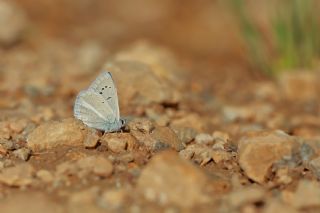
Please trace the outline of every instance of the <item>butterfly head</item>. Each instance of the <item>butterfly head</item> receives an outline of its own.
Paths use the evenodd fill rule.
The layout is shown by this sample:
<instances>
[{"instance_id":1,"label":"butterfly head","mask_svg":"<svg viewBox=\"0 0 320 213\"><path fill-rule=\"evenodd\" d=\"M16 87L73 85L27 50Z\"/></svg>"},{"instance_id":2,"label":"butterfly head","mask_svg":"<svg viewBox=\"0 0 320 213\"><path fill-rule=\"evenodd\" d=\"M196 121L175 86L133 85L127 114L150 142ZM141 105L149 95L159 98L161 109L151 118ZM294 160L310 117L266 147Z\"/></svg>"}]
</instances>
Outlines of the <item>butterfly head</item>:
<instances>
[{"instance_id":1,"label":"butterfly head","mask_svg":"<svg viewBox=\"0 0 320 213\"><path fill-rule=\"evenodd\" d=\"M125 126L127 122L127 120L122 118L120 120L121 128Z\"/></svg>"}]
</instances>

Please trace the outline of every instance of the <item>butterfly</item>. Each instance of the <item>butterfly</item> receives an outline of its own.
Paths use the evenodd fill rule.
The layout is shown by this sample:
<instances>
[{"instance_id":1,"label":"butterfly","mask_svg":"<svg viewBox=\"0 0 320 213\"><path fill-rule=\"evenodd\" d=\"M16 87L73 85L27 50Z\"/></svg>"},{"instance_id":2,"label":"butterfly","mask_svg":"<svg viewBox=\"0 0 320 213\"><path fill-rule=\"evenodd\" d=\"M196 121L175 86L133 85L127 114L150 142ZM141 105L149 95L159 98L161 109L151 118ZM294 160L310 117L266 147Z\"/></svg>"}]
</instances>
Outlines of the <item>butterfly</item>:
<instances>
[{"instance_id":1,"label":"butterfly","mask_svg":"<svg viewBox=\"0 0 320 213\"><path fill-rule=\"evenodd\" d=\"M114 132L120 130L125 124L125 120L120 118L119 106L117 92L112 76L110 72L102 72L90 86L87 90L84 90L79 93L75 101L74 108L74 116L88 126L92 128L98 129L107 132Z\"/></svg>"}]
</instances>

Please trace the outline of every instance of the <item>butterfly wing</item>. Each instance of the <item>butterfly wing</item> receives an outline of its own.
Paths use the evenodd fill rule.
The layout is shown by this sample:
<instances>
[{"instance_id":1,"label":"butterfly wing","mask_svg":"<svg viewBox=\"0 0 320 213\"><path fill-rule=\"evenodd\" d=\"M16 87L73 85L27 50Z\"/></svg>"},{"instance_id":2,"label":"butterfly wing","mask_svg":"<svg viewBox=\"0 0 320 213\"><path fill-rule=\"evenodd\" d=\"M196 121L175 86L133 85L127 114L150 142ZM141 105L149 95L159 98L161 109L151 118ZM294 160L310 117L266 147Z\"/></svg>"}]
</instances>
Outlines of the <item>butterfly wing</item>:
<instances>
[{"instance_id":1,"label":"butterfly wing","mask_svg":"<svg viewBox=\"0 0 320 213\"><path fill-rule=\"evenodd\" d=\"M117 118L113 111L102 95L97 93L93 89L89 89L79 93L75 102L74 109L74 113L75 117L90 127L106 131L112 131L117 130Z\"/></svg>"},{"instance_id":2,"label":"butterfly wing","mask_svg":"<svg viewBox=\"0 0 320 213\"><path fill-rule=\"evenodd\" d=\"M90 86L89 89L91 89L102 96L109 105L111 109L116 117L116 118L119 122L120 116L118 100L117 91L113 81L112 76L110 72L102 72Z\"/></svg>"}]
</instances>

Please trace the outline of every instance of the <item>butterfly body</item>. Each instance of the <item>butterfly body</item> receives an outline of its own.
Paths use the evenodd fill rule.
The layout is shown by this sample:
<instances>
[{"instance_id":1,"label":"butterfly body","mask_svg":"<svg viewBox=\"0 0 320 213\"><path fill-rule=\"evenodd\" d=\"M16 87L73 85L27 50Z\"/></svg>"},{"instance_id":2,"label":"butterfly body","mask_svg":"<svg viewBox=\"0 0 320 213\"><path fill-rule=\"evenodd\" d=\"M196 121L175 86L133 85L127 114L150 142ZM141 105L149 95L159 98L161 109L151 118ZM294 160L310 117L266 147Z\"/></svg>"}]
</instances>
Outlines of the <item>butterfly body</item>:
<instances>
[{"instance_id":1,"label":"butterfly body","mask_svg":"<svg viewBox=\"0 0 320 213\"><path fill-rule=\"evenodd\" d=\"M108 132L112 132L120 130L125 124L124 120L120 118L117 91L115 86L110 72L104 72L97 77L97 78L90 86L87 90L84 90L79 93L76 99L74 107L74 116L88 126L94 128Z\"/></svg>"}]
</instances>

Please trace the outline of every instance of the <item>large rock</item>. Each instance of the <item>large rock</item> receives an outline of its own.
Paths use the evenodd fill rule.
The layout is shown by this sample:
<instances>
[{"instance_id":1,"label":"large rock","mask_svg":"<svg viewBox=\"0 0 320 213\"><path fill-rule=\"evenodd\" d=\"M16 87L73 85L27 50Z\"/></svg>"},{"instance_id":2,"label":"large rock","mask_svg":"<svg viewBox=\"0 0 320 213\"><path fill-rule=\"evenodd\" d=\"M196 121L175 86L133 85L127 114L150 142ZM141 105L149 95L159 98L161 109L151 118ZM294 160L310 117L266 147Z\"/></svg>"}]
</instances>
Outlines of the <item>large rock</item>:
<instances>
[{"instance_id":1,"label":"large rock","mask_svg":"<svg viewBox=\"0 0 320 213\"><path fill-rule=\"evenodd\" d=\"M78 121L74 119L66 119L60 122L55 121L46 123L41 125L34 130L30 133L27 139L27 143L30 148L34 151L44 150L49 149L60 146L82 146L87 131L83 125L83 124Z\"/></svg>"},{"instance_id":2,"label":"large rock","mask_svg":"<svg viewBox=\"0 0 320 213\"><path fill-rule=\"evenodd\" d=\"M298 142L294 138L279 130L274 131L260 131L254 132L245 136L240 140L238 149L239 157L239 163L241 167L249 178L259 183L263 183L268 172L272 165L285 157L291 157L295 149L298 145Z\"/></svg>"},{"instance_id":3,"label":"large rock","mask_svg":"<svg viewBox=\"0 0 320 213\"><path fill-rule=\"evenodd\" d=\"M117 61L136 61L141 62L150 66L155 74L160 78L170 81L171 83L180 84L183 82L181 78L183 77L182 72L177 63L173 54L168 50L162 47L154 45L148 42L144 41L140 41L135 43L129 48L125 50L119 52L113 57Z\"/></svg>"},{"instance_id":4,"label":"large rock","mask_svg":"<svg viewBox=\"0 0 320 213\"><path fill-rule=\"evenodd\" d=\"M106 70L110 71L114 78L118 91L119 98L121 104L127 106L131 104L136 105L144 105L152 103L175 102L177 101L177 93L175 93L175 89L169 86L168 82L163 80L154 74L149 66L140 62L134 61L115 61L109 63L105 65Z\"/></svg>"},{"instance_id":5,"label":"large rock","mask_svg":"<svg viewBox=\"0 0 320 213\"><path fill-rule=\"evenodd\" d=\"M142 192L146 199L163 204L171 203L183 207L191 207L197 204L200 204L208 201L209 197L206 193L206 187L208 187L208 177L190 163L182 159L173 151L164 151L153 157L147 166L143 171L138 181L138 189Z\"/></svg>"}]
</instances>

